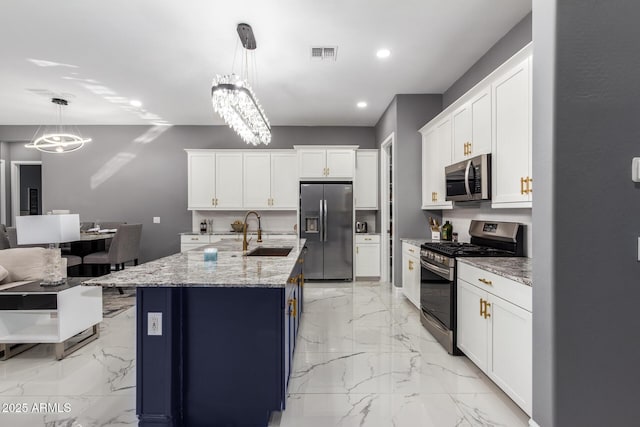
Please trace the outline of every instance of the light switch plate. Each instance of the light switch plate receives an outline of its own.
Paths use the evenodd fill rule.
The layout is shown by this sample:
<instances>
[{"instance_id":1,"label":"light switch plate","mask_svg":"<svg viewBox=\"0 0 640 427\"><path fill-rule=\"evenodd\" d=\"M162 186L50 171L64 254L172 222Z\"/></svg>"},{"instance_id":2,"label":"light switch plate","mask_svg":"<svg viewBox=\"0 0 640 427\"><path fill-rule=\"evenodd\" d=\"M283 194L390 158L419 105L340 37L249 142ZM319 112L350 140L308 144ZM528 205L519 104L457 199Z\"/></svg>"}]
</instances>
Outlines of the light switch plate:
<instances>
[{"instance_id":1,"label":"light switch plate","mask_svg":"<svg viewBox=\"0 0 640 427\"><path fill-rule=\"evenodd\" d=\"M634 157L632 160L632 181L635 182L640 182L640 157Z\"/></svg>"},{"instance_id":2,"label":"light switch plate","mask_svg":"<svg viewBox=\"0 0 640 427\"><path fill-rule=\"evenodd\" d=\"M148 336L162 336L162 312L148 312Z\"/></svg>"},{"instance_id":3,"label":"light switch plate","mask_svg":"<svg viewBox=\"0 0 640 427\"><path fill-rule=\"evenodd\" d=\"M153 217L153 223L158 224L160 223L160 217Z\"/></svg>"}]
</instances>

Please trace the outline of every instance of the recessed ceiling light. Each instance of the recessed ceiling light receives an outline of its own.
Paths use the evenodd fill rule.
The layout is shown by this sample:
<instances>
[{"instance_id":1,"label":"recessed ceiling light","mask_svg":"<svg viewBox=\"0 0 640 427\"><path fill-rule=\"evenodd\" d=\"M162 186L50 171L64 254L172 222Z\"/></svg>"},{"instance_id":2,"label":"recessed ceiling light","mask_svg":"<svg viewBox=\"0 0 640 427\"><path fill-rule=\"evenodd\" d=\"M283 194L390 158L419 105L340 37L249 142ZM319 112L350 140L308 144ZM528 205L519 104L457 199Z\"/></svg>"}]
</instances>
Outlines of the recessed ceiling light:
<instances>
[{"instance_id":1,"label":"recessed ceiling light","mask_svg":"<svg viewBox=\"0 0 640 427\"><path fill-rule=\"evenodd\" d=\"M390 55L390 50L386 49L381 49L377 51L376 56L381 59L388 58Z\"/></svg>"},{"instance_id":2,"label":"recessed ceiling light","mask_svg":"<svg viewBox=\"0 0 640 427\"><path fill-rule=\"evenodd\" d=\"M131 100L130 103L131 106L136 107L140 107L142 106L142 102L138 100Z\"/></svg>"},{"instance_id":3,"label":"recessed ceiling light","mask_svg":"<svg viewBox=\"0 0 640 427\"><path fill-rule=\"evenodd\" d=\"M357 103L357 107L362 109L367 107L367 102L363 101L361 101Z\"/></svg>"}]
</instances>

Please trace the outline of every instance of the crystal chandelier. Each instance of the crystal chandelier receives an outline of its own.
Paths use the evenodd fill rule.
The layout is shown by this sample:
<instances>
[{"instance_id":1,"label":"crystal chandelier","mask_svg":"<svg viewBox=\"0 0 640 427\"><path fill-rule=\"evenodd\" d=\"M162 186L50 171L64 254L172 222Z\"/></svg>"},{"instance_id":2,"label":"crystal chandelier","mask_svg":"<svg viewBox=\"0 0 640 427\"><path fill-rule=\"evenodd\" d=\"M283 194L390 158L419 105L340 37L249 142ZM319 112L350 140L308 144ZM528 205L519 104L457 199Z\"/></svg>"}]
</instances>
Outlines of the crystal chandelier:
<instances>
[{"instance_id":1,"label":"crystal chandelier","mask_svg":"<svg viewBox=\"0 0 640 427\"><path fill-rule=\"evenodd\" d=\"M256 42L251 27L247 24L238 24L237 30L245 51L243 58L243 77L239 76L233 73L228 75L217 75L213 80L211 92L213 109L245 142L255 145L262 143L266 145L271 141L271 130L269 122L248 81L248 60L247 51L256 49Z\"/></svg>"},{"instance_id":2,"label":"crystal chandelier","mask_svg":"<svg viewBox=\"0 0 640 427\"><path fill-rule=\"evenodd\" d=\"M62 111L63 107L68 105L67 100L59 98L52 98L51 102L57 105L58 109L58 124L52 132L44 131L39 137L35 138L32 142L24 146L28 148L34 148L42 152L59 154L75 151L83 147L85 143L90 142L92 138L83 138L78 132L74 133L69 129L65 129L62 124ZM40 132L40 127L36 134Z\"/></svg>"}]
</instances>

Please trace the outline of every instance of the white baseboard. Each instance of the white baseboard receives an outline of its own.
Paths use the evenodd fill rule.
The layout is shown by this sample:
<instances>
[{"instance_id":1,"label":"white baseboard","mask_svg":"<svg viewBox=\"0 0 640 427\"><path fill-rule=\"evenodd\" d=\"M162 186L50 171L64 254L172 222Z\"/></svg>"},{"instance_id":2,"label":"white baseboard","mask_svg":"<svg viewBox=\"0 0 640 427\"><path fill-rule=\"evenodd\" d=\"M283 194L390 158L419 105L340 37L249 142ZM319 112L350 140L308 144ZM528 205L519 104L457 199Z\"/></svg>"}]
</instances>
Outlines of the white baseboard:
<instances>
[{"instance_id":1,"label":"white baseboard","mask_svg":"<svg viewBox=\"0 0 640 427\"><path fill-rule=\"evenodd\" d=\"M529 427L541 427L531 418L529 421Z\"/></svg>"}]
</instances>

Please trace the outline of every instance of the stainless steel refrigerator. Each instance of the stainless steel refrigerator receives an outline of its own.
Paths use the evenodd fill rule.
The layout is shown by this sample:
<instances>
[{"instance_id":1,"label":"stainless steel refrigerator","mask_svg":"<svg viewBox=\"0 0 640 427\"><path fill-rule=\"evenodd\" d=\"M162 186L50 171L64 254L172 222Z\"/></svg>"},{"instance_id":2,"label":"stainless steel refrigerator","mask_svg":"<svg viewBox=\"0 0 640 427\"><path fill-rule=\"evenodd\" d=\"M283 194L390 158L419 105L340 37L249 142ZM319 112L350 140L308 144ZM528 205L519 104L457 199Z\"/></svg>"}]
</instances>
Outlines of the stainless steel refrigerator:
<instances>
[{"instance_id":1,"label":"stainless steel refrigerator","mask_svg":"<svg viewBox=\"0 0 640 427\"><path fill-rule=\"evenodd\" d=\"M300 237L307 239L306 244L308 251L305 257L304 270L305 279L353 280L353 187L351 183L300 183Z\"/></svg>"}]
</instances>

